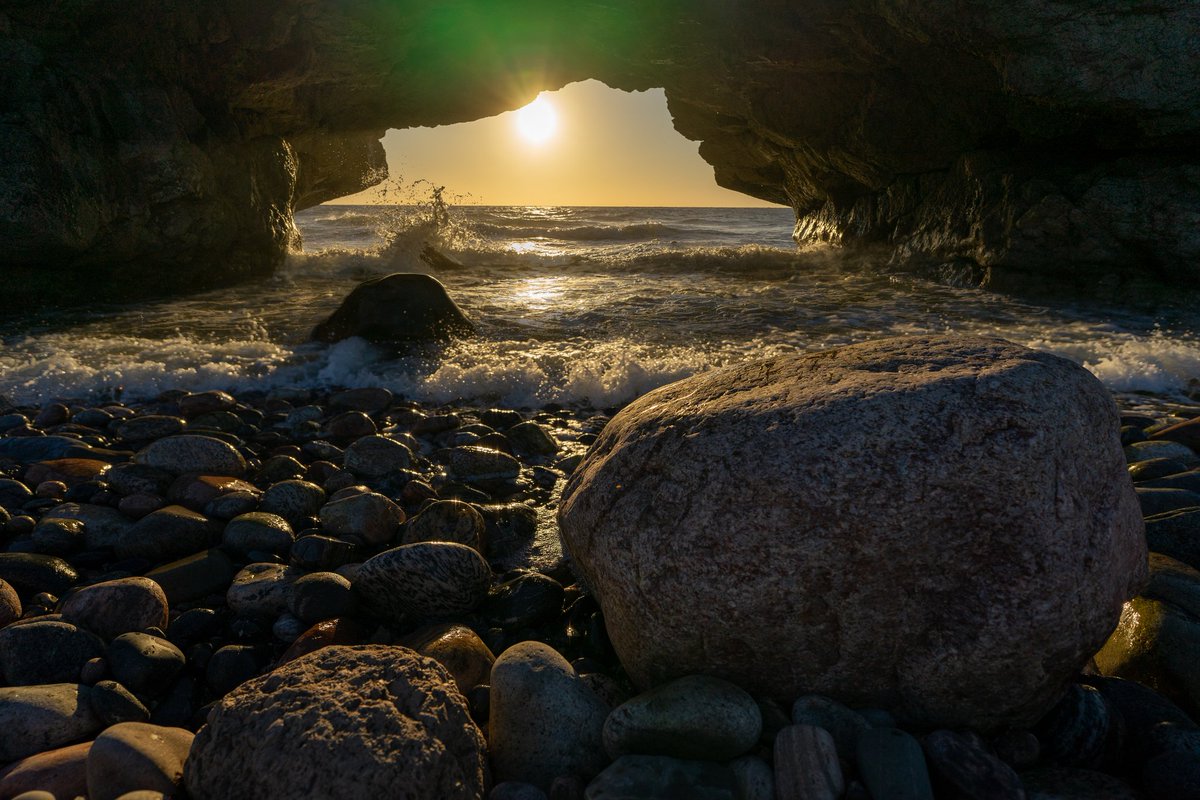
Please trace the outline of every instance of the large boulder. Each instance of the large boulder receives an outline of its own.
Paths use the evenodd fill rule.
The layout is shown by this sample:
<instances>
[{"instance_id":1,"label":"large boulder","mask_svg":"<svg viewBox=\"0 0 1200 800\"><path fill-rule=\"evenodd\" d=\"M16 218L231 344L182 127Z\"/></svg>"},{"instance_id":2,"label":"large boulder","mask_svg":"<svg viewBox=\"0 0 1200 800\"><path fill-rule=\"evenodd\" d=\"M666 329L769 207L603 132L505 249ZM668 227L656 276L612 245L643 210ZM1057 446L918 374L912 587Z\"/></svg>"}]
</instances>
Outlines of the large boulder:
<instances>
[{"instance_id":1,"label":"large boulder","mask_svg":"<svg viewBox=\"0 0 1200 800\"><path fill-rule=\"evenodd\" d=\"M411 800L473 800L484 795L487 779L485 743L449 673L437 662L400 646L330 646L285 664L273 672L243 684L219 701L196 737L185 768L185 789L196 800L233 797L268 797L283 800L319 797L355 798L402 797Z\"/></svg>"},{"instance_id":2,"label":"large boulder","mask_svg":"<svg viewBox=\"0 0 1200 800\"><path fill-rule=\"evenodd\" d=\"M565 488L559 516L564 542L602 607L612 643L630 675L643 688L689 673L712 674L786 702L805 692L822 693L852 705L883 706L912 724L985 728L1033 722L1105 639L1147 573L1142 520L1118 440L1118 414L1109 393L1087 371L1065 360L998 340L951 337L915 337L883 340L813 354L788 356L704 374L651 392L615 416Z\"/></svg>"},{"instance_id":3,"label":"large boulder","mask_svg":"<svg viewBox=\"0 0 1200 800\"><path fill-rule=\"evenodd\" d=\"M313 329L312 338L323 342L334 342L354 336L384 344L436 341L469 336L474 333L474 326L449 296L441 283L431 276L415 273L397 273L364 282L354 289L331 316Z\"/></svg>"}]
</instances>

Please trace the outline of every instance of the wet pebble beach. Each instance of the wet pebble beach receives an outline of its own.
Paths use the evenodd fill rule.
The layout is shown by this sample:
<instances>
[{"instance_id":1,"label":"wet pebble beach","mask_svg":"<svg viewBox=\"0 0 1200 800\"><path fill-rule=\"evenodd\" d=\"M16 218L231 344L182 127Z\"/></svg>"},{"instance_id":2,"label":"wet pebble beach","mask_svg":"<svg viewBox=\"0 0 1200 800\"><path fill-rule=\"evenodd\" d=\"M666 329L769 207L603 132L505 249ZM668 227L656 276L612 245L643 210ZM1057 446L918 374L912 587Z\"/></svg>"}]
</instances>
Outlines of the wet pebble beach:
<instances>
[{"instance_id":1,"label":"wet pebble beach","mask_svg":"<svg viewBox=\"0 0 1200 800\"><path fill-rule=\"evenodd\" d=\"M599 604L563 553L555 515L564 484L615 411L553 406L533 409L413 403L380 388L239 393L168 391L147 402L59 403L0 409L0 798L301 797L308 786L345 785L348 795L486 797L492 800L562 800L675 797L715 800L899 799L1184 800L1200 796L1200 410L1163 404L1122 410L1121 439L1142 508L1150 554L1150 583L1127 606L1114 636L1034 725L996 730L931 729L906 723L882 708L854 708L818 694L768 699L720 678L690 674L638 694L610 644ZM274 755L283 740L303 740L306 758L279 764Z\"/></svg>"}]
</instances>

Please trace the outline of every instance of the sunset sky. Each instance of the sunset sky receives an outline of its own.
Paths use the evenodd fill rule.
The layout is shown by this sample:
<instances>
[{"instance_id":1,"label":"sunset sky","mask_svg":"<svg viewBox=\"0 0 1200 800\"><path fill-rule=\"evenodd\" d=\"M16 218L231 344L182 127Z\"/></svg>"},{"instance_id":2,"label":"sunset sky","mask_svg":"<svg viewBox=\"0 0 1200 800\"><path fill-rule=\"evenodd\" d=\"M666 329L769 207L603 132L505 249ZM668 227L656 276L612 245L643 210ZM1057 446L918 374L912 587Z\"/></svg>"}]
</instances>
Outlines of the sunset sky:
<instances>
[{"instance_id":1,"label":"sunset sky","mask_svg":"<svg viewBox=\"0 0 1200 800\"><path fill-rule=\"evenodd\" d=\"M772 205L716 186L712 168L698 156L698 143L687 140L673 129L662 89L631 93L614 90L593 79L540 95L533 109L450 126L389 131L383 140L392 177L407 185L421 178L444 186L451 202L501 205L728 206L764 207ZM341 203L405 202L424 192L406 198L403 191L374 189L335 201Z\"/></svg>"}]
</instances>

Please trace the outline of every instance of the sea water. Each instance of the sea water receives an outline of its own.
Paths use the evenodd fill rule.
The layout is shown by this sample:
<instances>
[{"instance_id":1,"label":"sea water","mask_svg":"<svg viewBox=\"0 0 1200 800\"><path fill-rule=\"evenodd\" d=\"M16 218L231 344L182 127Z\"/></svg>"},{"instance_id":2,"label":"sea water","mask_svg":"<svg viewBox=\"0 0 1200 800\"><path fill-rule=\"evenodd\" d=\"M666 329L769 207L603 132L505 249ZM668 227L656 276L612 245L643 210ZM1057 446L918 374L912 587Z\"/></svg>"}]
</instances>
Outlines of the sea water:
<instances>
[{"instance_id":1,"label":"sea water","mask_svg":"<svg viewBox=\"0 0 1200 800\"><path fill-rule=\"evenodd\" d=\"M798 249L790 238L794 217L789 209L455 207L322 205L297 215L304 244L273 277L256 282L182 298L45 313L6 312L0 316L0 395L27 405L57 398L146 398L168 388L246 390L285 387L385 386L410 399L435 403L465 400L525 408L560 402L604 408L620 405L658 386L711 368L779 354L827 348L884 336L950 332L996 336L1073 359L1126 399L1142 393L1167 401L1189 402L1200 378L1200 308L1187 296L1137 306L1079 301L1031 301L904 274L868 260L848 261L827 251ZM359 282L406 270L434 274L479 328L477 338L404 358L355 338L331 345L308 342L308 334ZM431 268L418 257L427 243L461 264Z\"/></svg>"}]
</instances>

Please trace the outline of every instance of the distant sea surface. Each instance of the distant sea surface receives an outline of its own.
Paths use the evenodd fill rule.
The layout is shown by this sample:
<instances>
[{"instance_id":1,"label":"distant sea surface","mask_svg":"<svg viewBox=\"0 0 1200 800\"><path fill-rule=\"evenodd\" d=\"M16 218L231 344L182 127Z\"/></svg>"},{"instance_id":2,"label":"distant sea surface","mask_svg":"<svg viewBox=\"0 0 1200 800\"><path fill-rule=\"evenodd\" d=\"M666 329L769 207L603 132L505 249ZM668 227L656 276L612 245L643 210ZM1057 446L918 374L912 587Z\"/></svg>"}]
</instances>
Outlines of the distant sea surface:
<instances>
[{"instance_id":1,"label":"distant sea surface","mask_svg":"<svg viewBox=\"0 0 1200 800\"><path fill-rule=\"evenodd\" d=\"M516 407L579 403L601 408L621 404L660 385L709 369L765 356L825 348L883 336L946 332L995 335L1082 363L1116 393L1186 402L1200 389L1200 308L1188 301L1130 308L1077 301L1031 302L980 290L954 287L796 248L790 238L794 218L788 209L452 207L328 205L298 214L304 245L273 278L185 298L125 306L113 305L45 314L7 310L0 315L0 393L21 404L57 398L145 398L168 388L245 390L289 386L316 387L383 385L414 400L444 402L462 399ZM434 353L398 359L359 339L328 345L306 342L308 334L360 281L402 270L433 273L478 326L481 336ZM427 242L463 265L433 270L417 258Z\"/></svg>"}]
</instances>

